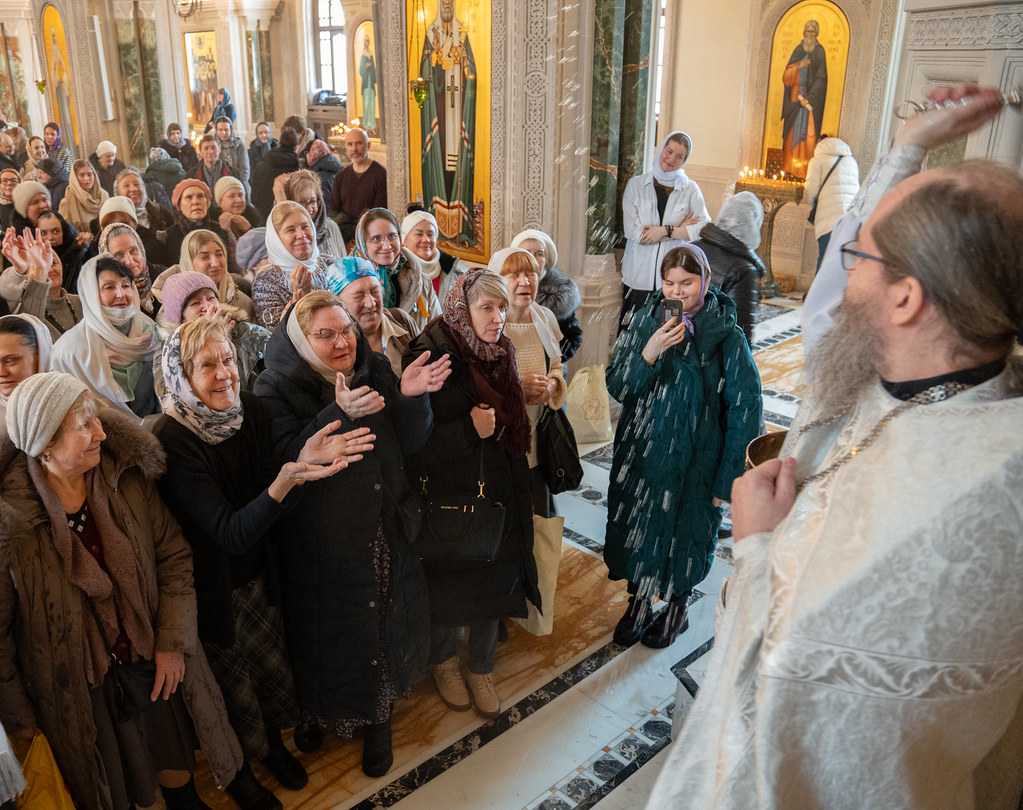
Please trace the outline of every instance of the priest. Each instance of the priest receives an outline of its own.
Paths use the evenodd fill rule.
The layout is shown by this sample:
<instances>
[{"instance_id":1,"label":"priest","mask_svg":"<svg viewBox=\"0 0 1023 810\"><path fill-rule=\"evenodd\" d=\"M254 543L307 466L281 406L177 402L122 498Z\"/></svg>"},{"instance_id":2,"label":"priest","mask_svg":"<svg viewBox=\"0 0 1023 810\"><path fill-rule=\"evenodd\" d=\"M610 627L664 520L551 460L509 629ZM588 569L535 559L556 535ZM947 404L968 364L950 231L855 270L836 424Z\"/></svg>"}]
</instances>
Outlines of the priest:
<instances>
[{"instance_id":1,"label":"priest","mask_svg":"<svg viewBox=\"0 0 1023 810\"><path fill-rule=\"evenodd\" d=\"M846 216L851 235L830 244L825 267L849 280L838 308L816 313L831 321L807 357L810 386L779 459L764 463L735 482L732 495L735 570L722 591L707 678L650 798L649 808L975 808L1017 810L1023 767L1023 364L1018 354L1023 309L1023 179L1006 167L981 161L916 174L928 149L961 138L999 112L1001 97L993 89L958 87L934 91L932 99L970 102L918 116L904 124Z\"/></svg>"}]
</instances>

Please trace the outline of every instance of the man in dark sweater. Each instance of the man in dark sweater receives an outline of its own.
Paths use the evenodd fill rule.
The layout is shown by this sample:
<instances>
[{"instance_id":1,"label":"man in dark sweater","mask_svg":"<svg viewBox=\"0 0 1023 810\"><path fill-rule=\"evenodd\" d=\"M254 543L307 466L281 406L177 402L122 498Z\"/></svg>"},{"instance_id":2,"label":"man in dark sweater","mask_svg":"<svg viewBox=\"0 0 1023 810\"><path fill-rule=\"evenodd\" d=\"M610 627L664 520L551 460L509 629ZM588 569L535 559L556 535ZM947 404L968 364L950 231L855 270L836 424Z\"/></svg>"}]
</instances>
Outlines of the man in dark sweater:
<instances>
[{"instance_id":1,"label":"man in dark sweater","mask_svg":"<svg viewBox=\"0 0 1023 810\"><path fill-rule=\"evenodd\" d=\"M369 156L369 137L363 128L352 128L345 137L345 150L352 164L340 171L334 181L331 197L330 214L335 216L346 243L354 239L355 226L359 218L366 210L376 207L387 208L386 168Z\"/></svg>"}]
</instances>

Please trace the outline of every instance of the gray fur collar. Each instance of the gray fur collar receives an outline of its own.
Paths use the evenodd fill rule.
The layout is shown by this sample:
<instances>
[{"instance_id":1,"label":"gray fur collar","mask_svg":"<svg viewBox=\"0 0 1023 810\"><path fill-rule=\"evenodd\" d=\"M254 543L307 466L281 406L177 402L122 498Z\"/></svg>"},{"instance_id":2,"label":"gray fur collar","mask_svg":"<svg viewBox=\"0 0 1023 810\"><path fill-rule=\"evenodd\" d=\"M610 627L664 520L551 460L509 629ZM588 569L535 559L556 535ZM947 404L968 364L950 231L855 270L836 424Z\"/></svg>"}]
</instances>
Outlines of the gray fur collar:
<instances>
[{"instance_id":1,"label":"gray fur collar","mask_svg":"<svg viewBox=\"0 0 1023 810\"><path fill-rule=\"evenodd\" d=\"M581 295L577 284L564 273L555 267L546 271L538 286L537 303L550 309L554 314L557 320L562 321L573 315L581 304Z\"/></svg>"}]
</instances>

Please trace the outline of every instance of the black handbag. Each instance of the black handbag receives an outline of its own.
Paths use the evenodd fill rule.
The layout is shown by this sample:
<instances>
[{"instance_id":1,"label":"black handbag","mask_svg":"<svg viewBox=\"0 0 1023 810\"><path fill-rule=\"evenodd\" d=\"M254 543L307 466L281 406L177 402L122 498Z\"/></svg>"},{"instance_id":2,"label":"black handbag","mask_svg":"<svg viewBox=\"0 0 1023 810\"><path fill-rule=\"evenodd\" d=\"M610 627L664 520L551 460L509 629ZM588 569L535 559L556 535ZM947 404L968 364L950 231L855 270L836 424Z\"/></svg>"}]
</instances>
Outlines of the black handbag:
<instances>
[{"instance_id":1,"label":"black handbag","mask_svg":"<svg viewBox=\"0 0 1023 810\"><path fill-rule=\"evenodd\" d=\"M132 664L123 664L111 656L109 677L113 678L115 699L113 718L116 723L123 723L138 716L143 710L153 705L151 697L156 677L156 661L142 661Z\"/></svg>"},{"instance_id":2,"label":"black handbag","mask_svg":"<svg viewBox=\"0 0 1023 810\"><path fill-rule=\"evenodd\" d=\"M809 213L808 214L807 219L808 223L812 225L815 224L816 214L820 193L823 189L831 175L837 167L838 163L845 157L842 155L837 158L825 176L823 181Z\"/></svg>"},{"instance_id":3,"label":"black handbag","mask_svg":"<svg viewBox=\"0 0 1023 810\"><path fill-rule=\"evenodd\" d=\"M417 545L418 554L425 562L487 562L495 559L501 546L507 510L505 506L486 497L483 470L483 449L481 446L480 473L478 481L479 493L475 496L458 496L430 497L428 490L429 476L420 477L421 491L426 504L423 517L423 526Z\"/></svg>"},{"instance_id":4,"label":"black handbag","mask_svg":"<svg viewBox=\"0 0 1023 810\"><path fill-rule=\"evenodd\" d=\"M583 477L583 473L573 429L563 409L557 410L545 407L536 426L538 467L545 482L552 495L576 489L580 486Z\"/></svg>"}]
</instances>

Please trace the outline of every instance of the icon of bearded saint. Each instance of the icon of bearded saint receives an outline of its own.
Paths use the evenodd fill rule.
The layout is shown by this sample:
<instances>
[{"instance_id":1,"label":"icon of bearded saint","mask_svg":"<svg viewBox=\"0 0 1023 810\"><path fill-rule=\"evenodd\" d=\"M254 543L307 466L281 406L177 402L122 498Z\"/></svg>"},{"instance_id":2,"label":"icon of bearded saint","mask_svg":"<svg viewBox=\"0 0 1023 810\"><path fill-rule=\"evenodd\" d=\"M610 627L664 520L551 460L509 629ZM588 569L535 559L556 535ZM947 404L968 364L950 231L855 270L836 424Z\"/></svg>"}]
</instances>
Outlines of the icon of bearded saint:
<instances>
[{"instance_id":1,"label":"icon of bearded saint","mask_svg":"<svg viewBox=\"0 0 1023 810\"><path fill-rule=\"evenodd\" d=\"M804 26L803 39L793 52L783 74L784 91L782 112L783 124L783 168L786 173L800 177L805 177L807 165L820 138L828 80L825 49L818 42L820 27L816 21L810 20Z\"/></svg>"}]
</instances>

